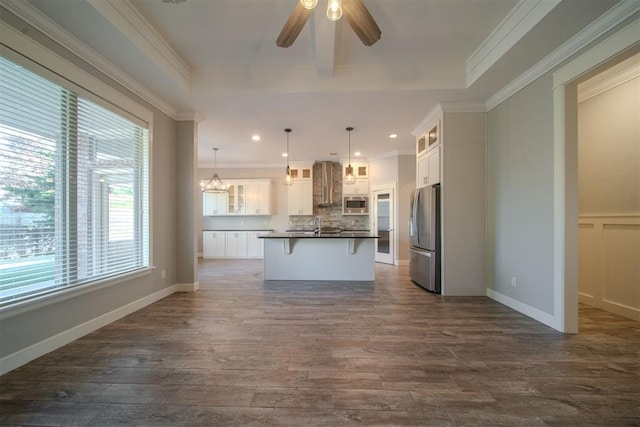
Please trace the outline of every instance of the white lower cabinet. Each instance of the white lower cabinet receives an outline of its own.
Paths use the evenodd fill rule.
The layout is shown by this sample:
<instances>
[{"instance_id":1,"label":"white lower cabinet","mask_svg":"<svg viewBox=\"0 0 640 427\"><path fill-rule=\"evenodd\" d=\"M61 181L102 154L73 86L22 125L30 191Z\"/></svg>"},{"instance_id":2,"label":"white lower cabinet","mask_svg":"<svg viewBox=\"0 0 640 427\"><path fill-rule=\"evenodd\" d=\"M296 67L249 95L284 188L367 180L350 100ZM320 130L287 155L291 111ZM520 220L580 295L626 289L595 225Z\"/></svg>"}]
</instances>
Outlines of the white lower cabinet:
<instances>
[{"instance_id":1,"label":"white lower cabinet","mask_svg":"<svg viewBox=\"0 0 640 427\"><path fill-rule=\"evenodd\" d=\"M228 257L238 258L242 258L247 256L247 232L233 231L231 232L226 232L226 247L225 256Z\"/></svg>"},{"instance_id":2,"label":"white lower cabinet","mask_svg":"<svg viewBox=\"0 0 640 427\"><path fill-rule=\"evenodd\" d=\"M226 252L226 233L223 231L203 231L203 258L213 258L224 257Z\"/></svg>"},{"instance_id":3,"label":"white lower cabinet","mask_svg":"<svg viewBox=\"0 0 640 427\"><path fill-rule=\"evenodd\" d=\"M260 236L268 233L268 231L248 231L247 234L247 258L253 258L262 259L264 256L264 240L259 237Z\"/></svg>"},{"instance_id":4,"label":"white lower cabinet","mask_svg":"<svg viewBox=\"0 0 640 427\"><path fill-rule=\"evenodd\" d=\"M203 258L243 258L262 259L264 255L263 246L263 240L258 237L262 235L267 234L272 230L253 230L249 231L203 231Z\"/></svg>"}]
</instances>

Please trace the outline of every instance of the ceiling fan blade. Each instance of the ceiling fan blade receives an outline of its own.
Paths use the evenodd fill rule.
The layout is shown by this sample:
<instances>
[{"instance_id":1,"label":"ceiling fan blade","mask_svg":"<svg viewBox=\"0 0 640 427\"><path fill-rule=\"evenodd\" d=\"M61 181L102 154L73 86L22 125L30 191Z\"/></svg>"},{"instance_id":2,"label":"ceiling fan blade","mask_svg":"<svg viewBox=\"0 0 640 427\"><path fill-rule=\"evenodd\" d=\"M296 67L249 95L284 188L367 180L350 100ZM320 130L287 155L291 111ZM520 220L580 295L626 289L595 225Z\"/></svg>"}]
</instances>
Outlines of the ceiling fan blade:
<instances>
[{"instance_id":1,"label":"ceiling fan blade","mask_svg":"<svg viewBox=\"0 0 640 427\"><path fill-rule=\"evenodd\" d=\"M363 0L342 0L343 15L353 30L363 43L365 46L370 46L377 42L381 36L381 31L374 19L362 1Z\"/></svg>"},{"instance_id":2,"label":"ceiling fan blade","mask_svg":"<svg viewBox=\"0 0 640 427\"><path fill-rule=\"evenodd\" d=\"M285 48L291 46L294 42L309 18L313 10L307 9L302 6L298 0L296 6L284 25L276 41L277 46Z\"/></svg>"}]
</instances>

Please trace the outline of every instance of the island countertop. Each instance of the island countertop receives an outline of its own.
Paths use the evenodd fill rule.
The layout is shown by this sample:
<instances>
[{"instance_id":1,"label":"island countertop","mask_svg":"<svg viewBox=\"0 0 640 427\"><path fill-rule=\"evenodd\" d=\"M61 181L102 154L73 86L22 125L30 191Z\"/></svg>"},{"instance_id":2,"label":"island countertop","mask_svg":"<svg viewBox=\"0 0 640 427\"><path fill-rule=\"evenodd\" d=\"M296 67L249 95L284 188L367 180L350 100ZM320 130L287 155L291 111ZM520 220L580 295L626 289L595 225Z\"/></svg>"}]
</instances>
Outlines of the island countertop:
<instances>
[{"instance_id":1,"label":"island countertop","mask_svg":"<svg viewBox=\"0 0 640 427\"><path fill-rule=\"evenodd\" d=\"M345 231L338 233L329 233L297 232L272 232L258 237L260 238L267 239L341 239L352 239L356 238L361 239L376 239L380 237L368 231L360 231L346 232Z\"/></svg>"}]
</instances>

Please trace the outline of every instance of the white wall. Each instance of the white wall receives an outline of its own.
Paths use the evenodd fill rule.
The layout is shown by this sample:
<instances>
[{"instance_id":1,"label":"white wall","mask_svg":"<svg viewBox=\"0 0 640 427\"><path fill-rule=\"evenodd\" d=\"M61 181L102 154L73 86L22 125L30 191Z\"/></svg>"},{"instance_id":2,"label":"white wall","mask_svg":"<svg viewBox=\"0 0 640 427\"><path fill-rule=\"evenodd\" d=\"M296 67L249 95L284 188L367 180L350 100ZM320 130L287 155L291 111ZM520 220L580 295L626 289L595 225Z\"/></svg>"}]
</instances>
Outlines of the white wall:
<instances>
[{"instance_id":1,"label":"white wall","mask_svg":"<svg viewBox=\"0 0 640 427\"><path fill-rule=\"evenodd\" d=\"M376 186L398 182L398 158L396 154L371 160L369 166L369 172L370 188Z\"/></svg>"},{"instance_id":2,"label":"white wall","mask_svg":"<svg viewBox=\"0 0 640 427\"><path fill-rule=\"evenodd\" d=\"M487 113L488 137L487 146L487 284L489 295L500 298L507 297L532 310L553 315L554 309L554 234L554 175L553 80L551 74L546 74ZM513 276L516 280L516 288L510 283Z\"/></svg>"},{"instance_id":3,"label":"white wall","mask_svg":"<svg viewBox=\"0 0 640 427\"><path fill-rule=\"evenodd\" d=\"M608 87L605 91L578 104L579 250L579 301L640 321L640 78L636 77L616 87Z\"/></svg>"},{"instance_id":4,"label":"white wall","mask_svg":"<svg viewBox=\"0 0 640 427\"><path fill-rule=\"evenodd\" d=\"M579 166L578 178L579 192L579 214L617 214L640 213L640 78L637 77L578 104L578 136L579 152L578 156Z\"/></svg>"}]
</instances>

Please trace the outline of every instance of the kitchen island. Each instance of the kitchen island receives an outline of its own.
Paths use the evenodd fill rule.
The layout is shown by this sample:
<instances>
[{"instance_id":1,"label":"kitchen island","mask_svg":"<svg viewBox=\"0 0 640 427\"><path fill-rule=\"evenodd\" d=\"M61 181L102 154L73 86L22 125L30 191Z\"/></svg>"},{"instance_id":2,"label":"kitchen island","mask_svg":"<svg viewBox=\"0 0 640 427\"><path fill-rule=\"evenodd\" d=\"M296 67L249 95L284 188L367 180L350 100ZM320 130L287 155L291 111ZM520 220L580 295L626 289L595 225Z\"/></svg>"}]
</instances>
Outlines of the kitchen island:
<instances>
[{"instance_id":1,"label":"kitchen island","mask_svg":"<svg viewBox=\"0 0 640 427\"><path fill-rule=\"evenodd\" d=\"M274 232L259 237L264 239L264 280L304 280L327 281L375 281L375 240L378 236L365 232L317 233L306 232Z\"/></svg>"}]
</instances>

